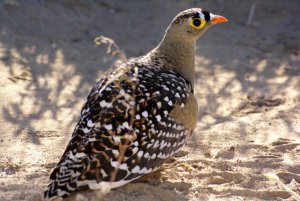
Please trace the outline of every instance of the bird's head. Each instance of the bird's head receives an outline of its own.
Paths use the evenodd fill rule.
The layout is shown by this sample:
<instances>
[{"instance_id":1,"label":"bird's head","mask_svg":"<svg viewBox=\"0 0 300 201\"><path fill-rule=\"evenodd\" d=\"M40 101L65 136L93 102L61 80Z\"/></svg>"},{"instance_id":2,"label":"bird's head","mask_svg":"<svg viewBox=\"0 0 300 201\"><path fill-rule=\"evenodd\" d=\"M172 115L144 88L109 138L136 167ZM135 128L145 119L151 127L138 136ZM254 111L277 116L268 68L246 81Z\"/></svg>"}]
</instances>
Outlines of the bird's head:
<instances>
[{"instance_id":1,"label":"bird's head","mask_svg":"<svg viewBox=\"0 0 300 201\"><path fill-rule=\"evenodd\" d=\"M200 8L193 8L184 11L178 14L173 20L167 29L163 39L156 49L152 50L149 55L158 56L154 53L159 53L159 56L163 55L168 61L172 63L171 67L182 75L192 83L194 83L194 76L195 72L194 67L195 48L197 39L211 26L220 23L224 23L228 21L225 17L219 15L215 15L207 11Z\"/></svg>"},{"instance_id":2,"label":"bird's head","mask_svg":"<svg viewBox=\"0 0 300 201\"><path fill-rule=\"evenodd\" d=\"M173 20L167 30L166 35L166 36L171 35L169 36L174 37L178 40L191 40L195 41L196 40L210 27L215 24L228 22L228 20L224 17L219 15L215 15L207 11L200 8L193 8L184 11L178 14Z\"/></svg>"}]
</instances>

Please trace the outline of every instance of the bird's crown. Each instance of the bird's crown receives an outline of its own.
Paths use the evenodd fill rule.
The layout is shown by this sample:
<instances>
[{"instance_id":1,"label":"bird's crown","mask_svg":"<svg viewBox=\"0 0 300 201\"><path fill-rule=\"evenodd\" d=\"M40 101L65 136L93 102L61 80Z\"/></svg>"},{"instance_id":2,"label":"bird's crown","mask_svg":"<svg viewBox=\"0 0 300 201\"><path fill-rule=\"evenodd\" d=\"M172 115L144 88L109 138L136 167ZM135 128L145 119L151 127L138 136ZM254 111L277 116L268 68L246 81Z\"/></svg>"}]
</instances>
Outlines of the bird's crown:
<instances>
[{"instance_id":1,"label":"bird's crown","mask_svg":"<svg viewBox=\"0 0 300 201\"><path fill-rule=\"evenodd\" d=\"M199 29L203 28L207 23L211 24L215 24L229 21L224 17L217 15L215 15L206 10L204 10L200 8L190 8L192 9L188 9L181 12L174 18L171 24L171 27L182 23L188 20L190 21L190 26L194 28Z\"/></svg>"}]
</instances>

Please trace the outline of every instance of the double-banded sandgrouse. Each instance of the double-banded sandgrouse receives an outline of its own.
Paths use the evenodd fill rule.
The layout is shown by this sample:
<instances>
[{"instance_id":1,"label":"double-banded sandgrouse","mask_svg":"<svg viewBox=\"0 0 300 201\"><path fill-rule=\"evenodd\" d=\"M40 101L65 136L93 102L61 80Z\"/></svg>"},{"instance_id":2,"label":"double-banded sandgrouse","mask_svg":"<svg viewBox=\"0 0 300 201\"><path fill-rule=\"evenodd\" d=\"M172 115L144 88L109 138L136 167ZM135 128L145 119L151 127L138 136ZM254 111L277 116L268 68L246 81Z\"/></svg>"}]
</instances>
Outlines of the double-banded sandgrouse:
<instances>
[{"instance_id":1,"label":"double-banded sandgrouse","mask_svg":"<svg viewBox=\"0 0 300 201\"><path fill-rule=\"evenodd\" d=\"M163 39L159 45L144 56L132 59L116 68L93 87L82 109L80 118L69 143L62 157L50 176L51 181L44 194L45 198L53 199L57 197L65 197L76 190L87 189L100 189L106 186L110 188L116 188L153 171L159 168L164 162L169 157L182 147L187 137L192 134L196 126L198 109L197 102L193 94L194 82L194 63L196 40L211 26L218 23L227 22L226 18L198 8L192 8L179 13L173 20L167 29Z\"/></svg>"}]
</instances>

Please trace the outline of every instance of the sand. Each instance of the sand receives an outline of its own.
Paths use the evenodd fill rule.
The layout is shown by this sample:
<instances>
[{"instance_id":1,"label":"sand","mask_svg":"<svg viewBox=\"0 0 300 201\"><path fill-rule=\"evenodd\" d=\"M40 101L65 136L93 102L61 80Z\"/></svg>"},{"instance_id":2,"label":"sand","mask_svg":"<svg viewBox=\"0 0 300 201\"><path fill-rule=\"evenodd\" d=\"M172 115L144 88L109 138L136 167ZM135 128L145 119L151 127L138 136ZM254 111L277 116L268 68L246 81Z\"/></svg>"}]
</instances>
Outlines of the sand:
<instances>
[{"instance_id":1,"label":"sand","mask_svg":"<svg viewBox=\"0 0 300 201\"><path fill-rule=\"evenodd\" d=\"M192 7L203 7L217 14L221 14L230 19L229 23L216 26L207 32L197 44L195 93L199 104L199 117L195 133L182 150L169 160L159 172L118 189L113 190L104 196L104 200L130 201L235 200L294 200L288 191L276 182L267 178L264 174L275 173L287 187L300 194L300 62L299 47L300 41L299 2L294 0L271 0L257 1L255 14L250 24L246 24L253 0L173 1L117 1L67 0L63 1L35 0L0 0L0 194L0 201L23 200L40 200L41 194L47 185L51 171L59 159L68 141L76 123L84 100L94 83L102 77L116 59L106 53L106 47L96 47L93 41L99 34L113 38L128 57L138 56L150 50L159 43L169 22L181 10ZM97 196L92 192L83 192L70 198L71 201L83 196L95 199Z\"/></svg>"}]
</instances>

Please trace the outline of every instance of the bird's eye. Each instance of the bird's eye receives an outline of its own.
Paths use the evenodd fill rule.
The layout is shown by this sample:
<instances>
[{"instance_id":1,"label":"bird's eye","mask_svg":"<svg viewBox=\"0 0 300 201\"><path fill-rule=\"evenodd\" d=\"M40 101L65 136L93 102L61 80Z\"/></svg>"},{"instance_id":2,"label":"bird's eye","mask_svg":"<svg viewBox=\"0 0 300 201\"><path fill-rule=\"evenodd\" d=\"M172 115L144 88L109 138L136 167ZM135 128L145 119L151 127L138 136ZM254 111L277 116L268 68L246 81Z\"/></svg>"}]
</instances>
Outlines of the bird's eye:
<instances>
[{"instance_id":1,"label":"bird's eye","mask_svg":"<svg viewBox=\"0 0 300 201\"><path fill-rule=\"evenodd\" d=\"M198 29L203 28L206 23L206 21L200 18L196 18L192 19L192 20L190 24L192 27Z\"/></svg>"}]
</instances>

